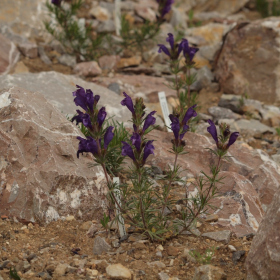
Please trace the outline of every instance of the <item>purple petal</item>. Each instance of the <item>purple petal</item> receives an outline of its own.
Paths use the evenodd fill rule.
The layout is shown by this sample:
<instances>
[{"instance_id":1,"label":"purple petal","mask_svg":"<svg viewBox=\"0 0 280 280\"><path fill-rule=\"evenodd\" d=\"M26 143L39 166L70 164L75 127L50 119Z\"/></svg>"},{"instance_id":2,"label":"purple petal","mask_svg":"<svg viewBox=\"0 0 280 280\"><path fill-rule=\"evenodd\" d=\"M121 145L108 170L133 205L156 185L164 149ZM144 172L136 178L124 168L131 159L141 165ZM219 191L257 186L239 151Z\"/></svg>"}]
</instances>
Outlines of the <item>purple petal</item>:
<instances>
[{"instance_id":1,"label":"purple petal","mask_svg":"<svg viewBox=\"0 0 280 280\"><path fill-rule=\"evenodd\" d=\"M83 155L83 152L87 152L87 145L86 147L87 140L82 138L83 137L77 137L78 140L80 140L78 149L77 154L77 158L79 158L79 154L82 153Z\"/></svg>"},{"instance_id":2,"label":"purple petal","mask_svg":"<svg viewBox=\"0 0 280 280\"><path fill-rule=\"evenodd\" d=\"M86 92L86 99L87 105L92 113L93 110L94 104L94 99L93 92L89 89L87 89Z\"/></svg>"},{"instance_id":3,"label":"purple petal","mask_svg":"<svg viewBox=\"0 0 280 280\"><path fill-rule=\"evenodd\" d=\"M135 113L133 103L131 98L124 92L123 93L125 97L126 98L121 101L121 105L126 106L127 106L127 108L131 111L134 116Z\"/></svg>"},{"instance_id":4,"label":"purple petal","mask_svg":"<svg viewBox=\"0 0 280 280\"><path fill-rule=\"evenodd\" d=\"M134 132L131 138L132 143L136 148L138 152L140 152L141 146L141 136L137 133Z\"/></svg>"},{"instance_id":5,"label":"purple petal","mask_svg":"<svg viewBox=\"0 0 280 280\"><path fill-rule=\"evenodd\" d=\"M74 103L75 101L76 106L80 106L82 108L86 111L88 110L87 106L86 93L84 89L84 88L81 87L77 85L76 84L77 90L73 92L73 96L75 96Z\"/></svg>"},{"instance_id":6,"label":"purple petal","mask_svg":"<svg viewBox=\"0 0 280 280\"><path fill-rule=\"evenodd\" d=\"M122 142L123 146L122 147L122 155L124 156L128 156L133 160L135 160L135 158L132 147L127 143L123 141Z\"/></svg>"},{"instance_id":7,"label":"purple petal","mask_svg":"<svg viewBox=\"0 0 280 280\"><path fill-rule=\"evenodd\" d=\"M156 118L152 116L156 113L156 111L152 111L152 112L148 114L145 120L143 128L143 132L150 127L150 126L155 124L156 120Z\"/></svg>"},{"instance_id":8,"label":"purple petal","mask_svg":"<svg viewBox=\"0 0 280 280\"><path fill-rule=\"evenodd\" d=\"M174 50L174 38L173 34L169 33L168 32L168 36L166 40L168 42L169 42L170 45L172 50Z\"/></svg>"},{"instance_id":9,"label":"purple petal","mask_svg":"<svg viewBox=\"0 0 280 280\"><path fill-rule=\"evenodd\" d=\"M97 119L99 127L101 127L105 119L107 114L105 110L105 107L102 107L99 111L97 117Z\"/></svg>"},{"instance_id":10,"label":"purple petal","mask_svg":"<svg viewBox=\"0 0 280 280\"><path fill-rule=\"evenodd\" d=\"M227 150L231 145L233 145L239 136L239 132L233 132L230 136L227 146Z\"/></svg>"},{"instance_id":11,"label":"purple petal","mask_svg":"<svg viewBox=\"0 0 280 280\"><path fill-rule=\"evenodd\" d=\"M170 57L171 55L168 49L165 45L161 44L158 44L159 48L158 53L161 53L162 51L167 55Z\"/></svg>"},{"instance_id":12,"label":"purple petal","mask_svg":"<svg viewBox=\"0 0 280 280\"><path fill-rule=\"evenodd\" d=\"M87 142L87 148L88 152L90 152L94 155L98 154L98 148L96 140L91 137L88 137Z\"/></svg>"},{"instance_id":13,"label":"purple petal","mask_svg":"<svg viewBox=\"0 0 280 280\"><path fill-rule=\"evenodd\" d=\"M190 119L190 118L198 116L197 115L197 114L195 110L193 109L196 108L197 105L196 104L194 105L189 108L188 109L184 117L182 122L183 124L187 124L187 123Z\"/></svg>"},{"instance_id":14,"label":"purple petal","mask_svg":"<svg viewBox=\"0 0 280 280\"><path fill-rule=\"evenodd\" d=\"M154 150L155 148L152 143L153 143L154 140L149 140L151 141L148 141L145 145L143 157L143 160L144 164L147 158L150 154L154 154Z\"/></svg>"},{"instance_id":15,"label":"purple petal","mask_svg":"<svg viewBox=\"0 0 280 280\"><path fill-rule=\"evenodd\" d=\"M218 139L216 127L214 123L210 120L208 120L208 122L210 125L207 129L207 130L211 135L215 142L218 143Z\"/></svg>"},{"instance_id":16,"label":"purple petal","mask_svg":"<svg viewBox=\"0 0 280 280\"><path fill-rule=\"evenodd\" d=\"M112 132L114 128L113 126L109 126L106 131L105 135L104 136L104 149L108 149L107 148L109 144L112 140L114 136L114 133Z\"/></svg>"},{"instance_id":17,"label":"purple petal","mask_svg":"<svg viewBox=\"0 0 280 280\"><path fill-rule=\"evenodd\" d=\"M170 120L172 121L171 126L171 128L173 132L175 138L177 141L179 137L180 127L180 123L178 118L173 116L174 115L169 115Z\"/></svg>"},{"instance_id":18,"label":"purple petal","mask_svg":"<svg viewBox=\"0 0 280 280\"><path fill-rule=\"evenodd\" d=\"M76 121L76 124L83 123L83 125L89 128L93 127L92 126L90 116L86 113L81 112L80 110L76 110L76 111L78 114L78 115L73 117L71 121L73 122Z\"/></svg>"}]
</instances>

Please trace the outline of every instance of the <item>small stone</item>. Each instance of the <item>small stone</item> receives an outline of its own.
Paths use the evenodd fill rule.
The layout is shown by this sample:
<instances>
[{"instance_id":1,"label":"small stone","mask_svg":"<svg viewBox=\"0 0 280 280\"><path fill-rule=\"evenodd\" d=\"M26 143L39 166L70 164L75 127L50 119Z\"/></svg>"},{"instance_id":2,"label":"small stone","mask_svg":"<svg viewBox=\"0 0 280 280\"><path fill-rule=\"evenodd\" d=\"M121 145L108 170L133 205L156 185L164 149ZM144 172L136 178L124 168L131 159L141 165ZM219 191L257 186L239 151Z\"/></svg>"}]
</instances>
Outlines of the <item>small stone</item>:
<instances>
[{"instance_id":1,"label":"small stone","mask_svg":"<svg viewBox=\"0 0 280 280\"><path fill-rule=\"evenodd\" d=\"M58 264L54 271L54 275L57 276L61 276L65 275L67 267L68 267L68 264L64 263L65 264Z\"/></svg>"},{"instance_id":2,"label":"small stone","mask_svg":"<svg viewBox=\"0 0 280 280\"><path fill-rule=\"evenodd\" d=\"M233 252L232 259L235 265L237 264L237 263L242 257L243 256L245 255L245 251L243 250L239 251Z\"/></svg>"},{"instance_id":3,"label":"small stone","mask_svg":"<svg viewBox=\"0 0 280 280\"><path fill-rule=\"evenodd\" d=\"M92 76L93 77L101 74L103 72L96 61L90 61L88 62L83 62L76 64L73 70L77 75L81 76L88 77Z\"/></svg>"},{"instance_id":4,"label":"small stone","mask_svg":"<svg viewBox=\"0 0 280 280\"><path fill-rule=\"evenodd\" d=\"M99 236L97 236L94 240L93 250L93 254L96 255L100 255L105 252L108 252L111 248L111 247L104 239Z\"/></svg>"},{"instance_id":5,"label":"small stone","mask_svg":"<svg viewBox=\"0 0 280 280\"><path fill-rule=\"evenodd\" d=\"M101 57L100 57L98 61L99 65L102 70L111 70L115 68L117 64L120 59L120 56L116 55L105 55Z\"/></svg>"},{"instance_id":6,"label":"small stone","mask_svg":"<svg viewBox=\"0 0 280 280\"><path fill-rule=\"evenodd\" d=\"M236 248L232 245L228 245L229 250L232 252L236 252Z\"/></svg>"},{"instance_id":7,"label":"small stone","mask_svg":"<svg viewBox=\"0 0 280 280\"><path fill-rule=\"evenodd\" d=\"M156 254L157 257L162 258L163 256L161 251L157 251Z\"/></svg>"},{"instance_id":8,"label":"small stone","mask_svg":"<svg viewBox=\"0 0 280 280\"><path fill-rule=\"evenodd\" d=\"M75 220L75 217L71 215L69 216L68 216L64 219L67 221L71 221Z\"/></svg>"},{"instance_id":9,"label":"small stone","mask_svg":"<svg viewBox=\"0 0 280 280\"><path fill-rule=\"evenodd\" d=\"M159 251L163 251L164 249L162 245L158 245L160 246L157 246L156 250Z\"/></svg>"},{"instance_id":10,"label":"small stone","mask_svg":"<svg viewBox=\"0 0 280 280\"><path fill-rule=\"evenodd\" d=\"M155 261L153 262L149 262L148 265L153 266L157 266L159 268L165 268L166 266L163 262L159 261Z\"/></svg>"},{"instance_id":11,"label":"small stone","mask_svg":"<svg viewBox=\"0 0 280 280\"><path fill-rule=\"evenodd\" d=\"M204 265L202 266L197 267L199 268L195 268L195 274L193 280L225 280L227 279L226 275L222 269L211 265Z\"/></svg>"},{"instance_id":12,"label":"small stone","mask_svg":"<svg viewBox=\"0 0 280 280\"><path fill-rule=\"evenodd\" d=\"M99 274L98 270L87 269L87 276L98 276L98 272Z\"/></svg>"},{"instance_id":13,"label":"small stone","mask_svg":"<svg viewBox=\"0 0 280 280\"><path fill-rule=\"evenodd\" d=\"M40 58L45 64L50 65L52 64L52 62L46 54L43 46L39 46L38 49L39 54Z\"/></svg>"},{"instance_id":14,"label":"small stone","mask_svg":"<svg viewBox=\"0 0 280 280\"><path fill-rule=\"evenodd\" d=\"M205 222L214 222L218 220L219 218L220 217L216 214L211 214L213 215L208 215L205 220Z\"/></svg>"},{"instance_id":15,"label":"small stone","mask_svg":"<svg viewBox=\"0 0 280 280\"><path fill-rule=\"evenodd\" d=\"M91 227L93 225L92 221L87 221L83 223L80 227L80 229L84 231L88 231Z\"/></svg>"},{"instance_id":16,"label":"small stone","mask_svg":"<svg viewBox=\"0 0 280 280\"><path fill-rule=\"evenodd\" d=\"M231 234L231 231L227 230L223 230L225 231L210 232L204 233L202 235L203 237L207 237L216 241L226 243L226 244L229 243Z\"/></svg>"},{"instance_id":17,"label":"small stone","mask_svg":"<svg viewBox=\"0 0 280 280\"><path fill-rule=\"evenodd\" d=\"M37 277L39 277L46 280L52 279L52 277L50 276L48 272L41 272L37 274ZM1 277L0 279L1 280Z\"/></svg>"},{"instance_id":18,"label":"small stone","mask_svg":"<svg viewBox=\"0 0 280 280\"><path fill-rule=\"evenodd\" d=\"M112 264L114 265L109 265L106 269L107 276L112 278L113 279L131 279L131 274L130 270L125 267L121 264Z\"/></svg>"},{"instance_id":19,"label":"small stone","mask_svg":"<svg viewBox=\"0 0 280 280\"><path fill-rule=\"evenodd\" d=\"M160 272L159 274L158 272L159 279L162 280L169 280L169 275L164 272Z\"/></svg>"},{"instance_id":20,"label":"small stone","mask_svg":"<svg viewBox=\"0 0 280 280\"><path fill-rule=\"evenodd\" d=\"M179 253L179 249L175 247L171 246L168 246L166 249L168 255L171 256L177 256Z\"/></svg>"},{"instance_id":21,"label":"small stone","mask_svg":"<svg viewBox=\"0 0 280 280\"><path fill-rule=\"evenodd\" d=\"M100 23L97 28L97 32L101 33L106 32L114 32L115 30L115 22L112 20L110 19L106 21Z\"/></svg>"},{"instance_id":22,"label":"small stone","mask_svg":"<svg viewBox=\"0 0 280 280\"><path fill-rule=\"evenodd\" d=\"M104 22L102 21L106 21L109 20L111 16L109 11L105 8L100 6L95 6L97 7L94 7L89 11L90 15L91 15L97 19L98 20Z\"/></svg>"},{"instance_id":23,"label":"small stone","mask_svg":"<svg viewBox=\"0 0 280 280\"><path fill-rule=\"evenodd\" d=\"M141 62L141 57L139 56L133 56L135 57L126 58L122 58L118 61L117 66L119 68L121 68L133 66L138 66Z\"/></svg>"}]
</instances>

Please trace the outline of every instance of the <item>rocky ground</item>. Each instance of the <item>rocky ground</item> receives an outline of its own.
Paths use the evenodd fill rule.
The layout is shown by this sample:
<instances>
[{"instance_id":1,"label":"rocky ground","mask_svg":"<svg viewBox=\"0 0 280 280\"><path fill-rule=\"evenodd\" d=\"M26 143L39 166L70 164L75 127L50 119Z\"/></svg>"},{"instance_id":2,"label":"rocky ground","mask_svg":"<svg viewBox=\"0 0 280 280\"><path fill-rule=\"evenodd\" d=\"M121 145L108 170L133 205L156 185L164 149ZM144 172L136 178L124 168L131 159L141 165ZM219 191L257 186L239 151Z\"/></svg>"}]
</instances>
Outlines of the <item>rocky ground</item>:
<instances>
[{"instance_id":1,"label":"rocky ground","mask_svg":"<svg viewBox=\"0 0 280 280\"><path fill-rule=\"evenodd\" d=\"M118 55L113 52L94 61L85 62L81 57L66 53L61 44L44 31L42 20L49 19L43 0L3 0L0 7L0 93L16 86L41 94L44 98L31 93L25 101L21 89L8 90L13 96L13 101L8 110L0 108L1 128L1 155L1 179L5 180L5 188L0 190L0 279L9 279L9 271L14 268L21 279L146 279L175 280L192 279L197 280L246 279L245 263L254 235L279 185L280 144L277 130L280 126L279 63L279 17L262 19L253 0L195 1L177 1L155 40L142 52L124 50ZM200 49L195 58L196 65L192 72L197 74L197 82L190 88L198 93L199 119L196 129L197 134L209 136L206 130L208 118L217 123L226 122L231 125L231 130L240 132L239 145L232 150L231 168L225 162L222 171L229 177L217 206L222 206L220 212L201 217L196 227L190 232L163 242L151 242L126 224L128 235L121 239L115 226L108 232L101 228L99 221L93 214L80 218L76 212L80 209L85 213L93 198L95 210L100 214L104 193L98 177L94 182L82 169L91 158L83 157L84 163L73 158L77 144L72 135L79 133L65 119L65 114L73 114L76 108L69 97L76 84L93 89L94 93L101 95L100 105L105 105L109 115L116 114L119 121L127 122L131 116L122 108L118 108L123 90L134 98L142 97L148 109L157 111L157 123L161 129L152 136L160 143L161 151L149 163L163 169L171 157L164 150L170 143L165 127L157 93L165 90L170 113L178 102L175 91L166 86L172 78L165 55L158 53L157 43L164 43L168 32L181 34ZM78 16L80 20L93 26L95 32L106 32L114 34L114 1L94 1L86 0ZM70 208L71 200L67 201L67 211L60 206L52 192L53 172L58 173L70 193L75 193L78 182L83 179L88 185L83 189L87 197L78 210ZM210 147L207 138L190 134L186 147L190 152L190 159L180 159L182 166L187 166L192 175L185 174L186 181L192 179L196 172L206 167L205 159L209 157L192 144L196 141L204 147ZM122 11L128 14L132 22L141 25L146 15L155 19L156 1L122 1ZM49 210L44 206L49 203L57 207L54 218L61 217L59 221L42 222ZM8 135L13 143L22 143L21 150L32 159L18 159L16 147L7 144ZM19 199L11 199L10 191L15 179L21 189ZM39 158L40 164L32 164L39 155L50 156L50 164L42 168L45 158ZM40 127L46 127L51 131L63 136L63 143L50 133L42 132ZM28 125L16 114L30 112ZM35 173L39 171L43 183L37 186ZM185 195L185 186L179 186L179 195ZM30 170L24 179L22 173L23 167ZM14 122L9 126L9 114L13 114ZM46 115L50 116L50 123L41 121ZM57 107L63 115L53 110L50 103ZM194 258L190 252L199 253L202 257ZM37 147L37 151L27 148L29 144ZM75 180L70 181L67 168L71 174ZM190 11L194 12L193 18L188 15ZM19 130L14 135L12 127ZM32 202L38 199L46 203ZM274 275L266 279L276 280ZM66 166L64 171L60 168L62 164ZM263 279L254 277L249 280ZM100 174L96 168L94 174ZM50 198L44 195L52 193Z\"/></svg>"}]
</instances>

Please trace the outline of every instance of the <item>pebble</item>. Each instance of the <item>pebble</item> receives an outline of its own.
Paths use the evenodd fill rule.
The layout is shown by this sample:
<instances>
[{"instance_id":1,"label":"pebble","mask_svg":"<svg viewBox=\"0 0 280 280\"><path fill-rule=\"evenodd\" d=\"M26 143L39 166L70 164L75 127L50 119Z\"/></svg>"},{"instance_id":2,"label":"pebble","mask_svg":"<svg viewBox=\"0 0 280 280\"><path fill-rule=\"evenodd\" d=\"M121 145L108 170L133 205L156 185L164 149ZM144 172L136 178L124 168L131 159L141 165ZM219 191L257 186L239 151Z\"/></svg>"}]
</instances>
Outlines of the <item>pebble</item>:
<instances>
[{"instance_id":1,"label":"pebble","mask_svg":"<svg viewBox=\"0 0 280 280\"><path fill-rule=\"evenodd\" d=\"M109 265L106 269L107 276L113 279L131 279L131 274L130 270L125 267L121 264L112 264L114 265Z\"/></svg>"},{"instance_id":2,"label":"pebble","mask_svg":"<svg viewBox=\"0 0 280 280\"><path fill-rule=\"evenodd\" d=\"M159 279L162 280L169 280L169 275L164 272L160 272L159 274L158 272Z\"/></svg>"},{"instance_id":3,"label":"pebble","mask_svg":"<svg viewBox=\"0 0 280 280\"><path fill-rule=\"evenodd\" d=\"M223 230L225 231L210 232L204 233L202 235L203 237L207 237L216 241L226 243L226 244L229 243L231 234L231 231L227 230Z\"/></svg>"},{"instance_id":4,"label":"pebble","mask_svg":"<svg viewBox=\"0 0 280 280\"><path fill-rule=\"evenodd\" d=\"M111 248L111 247L104 239L99 236L97 236L94 241L93 252L94 255L100 255L105 252L108 252Z\"/></svg>"},{"instance_id":5,"label":"pebble","mask_svg":"<svg viewBox=\"0 0 280 280\"><path fill-rule=\"evenodd\" d=\"M71 221L75 220L75 217L71 215L69 216L68 216L64 219L67 221Z\"/></svg>"},{"instance_id":6,"label":"pebble","mask_svg":"<svg viewBox=\"0 0 280 280\"><path fill-rule=\"evenodd\" d=\"M68 267L68 264L58 264L55 269L54 271L54 275L58 276L62 276L65 275L67 267Z\"/></svg>"},{"instance_id":7,"label":"pebble","mask_svg":"<svg viewBox=\"0 0 280 280\"><path fill-rule=\"evenodd\" d=\"M232 245L228 245L228 247L230 251L235 252L236 250L236 248Z\"/></svg>"},{"instance_id":8,"label":"pebble","mask_svg":"<svg viewBox=\"0 0 280 280\"><path fill-rule=\"evenodd\" d=\"M243 255L245 255L245 251L243 250L239 251L233 252L232 259L235 265L236 265L238 261L242 258Z\"/></svg>"}]
</instances>

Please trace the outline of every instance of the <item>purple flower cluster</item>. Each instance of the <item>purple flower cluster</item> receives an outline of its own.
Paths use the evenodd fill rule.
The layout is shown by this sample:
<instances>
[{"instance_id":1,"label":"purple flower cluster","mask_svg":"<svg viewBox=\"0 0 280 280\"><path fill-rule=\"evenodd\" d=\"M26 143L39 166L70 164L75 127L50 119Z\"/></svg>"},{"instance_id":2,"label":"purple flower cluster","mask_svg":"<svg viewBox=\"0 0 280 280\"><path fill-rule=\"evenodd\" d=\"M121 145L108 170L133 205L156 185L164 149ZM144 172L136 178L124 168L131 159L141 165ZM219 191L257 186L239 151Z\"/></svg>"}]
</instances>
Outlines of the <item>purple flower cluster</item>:
<instances>
[{"instance_id":1,"label":"purple flower cluster","mask_svg":"<svg viewBox=\"0 0 280 280\"><path fill-rule=\"evenodd\" d=\"M149 127L155 124L156 119L153 115L157 112L153 111L144 118L145 114L141 98L137 100L135 106L133 103L131 98L124 92L125 97L120 104L127 107L131 111L133 118L133 126L134 130L133 134L130 139L131 145L123 140L122 145L123 143L122 150L122 155L130 157L134 162L136 166L140 167L144 165L149 155L154 154L155 147L153 145L153 140L146 141L143 137ZM142 123L144 123L142 129L141 127Z\"/></svg>"},{"instance_id":2,"label":"purple flower cluster","mask_svg":"<svg viewBox=\"0 0 280 280\"><path fill-rule=\"evenodd\" d=\"M98 110L97 108L97 104L100 98L99 94L94 96L92 91L89 89L85 90L85 89L77 85L77 90L72 93L75 97L74 101L76 105L81 107L86 112L84 113L77 109L77 115L73 117L71 121L76 121L76 124L82 123L86 127L87 127L90 134L86 139L79 137L76 138L80 141L77 156L79 159L79 154L85 152L90 152L95 156L99 156L105 153L109 144L113 138L114 134L113 131L114 127L110 126L107 129L105 133L102 131L102 127L105 120L107 114L104 107ZM102 148L102 143L101 139L103 139L103 151Z\"/></svg>"},{"instance_id":3,"label":"purple flower cluster","mask_svg":"<svg viewBox=\"0 0 280 280\"><path fill-rule=\"evenodd\" d=\"M199 49L194 47L190 47L187 39L182 39L182 41L178 44L180 45L175 45L174 37L173 34L169 33L168 32L168 36L166 40L169 43L170 47L170 51L165 45L161 44L158 44L159 48L158 52L160 53L163 52L167 55L173 60L177 60L179 57L182 51L188 65L193 63L193 59L196 53Z\"/></svg>"},{"instance_id":4,"label":"purple flower cluster","mask_svg":"<svg viewBox=\"0 0 280 280\"><path fill-rule=\"evenodd\" d=\"M197 115L196 111L193 109L198 105L193 105L192 107L188 108L188 109L182 118L181 122L180 120L180 116L175 116L171 114L170 113L169 117L171 121L171 128L173 132L175 138L174 141L174 145L177 147L181 146L185 143L182 140L185 134L189 129L189 127L187 124L192 117L196 117Z\"/></svg>"},{"instance_id":5,"label":"purple flower cluster","mask_svg":"<svg viewBox=\"0 0 280 280\"><path fill-rule=\"evenodd\" d=\"M174 3L174 0L157 0L158 4L159 2L159 7L160 19L163 19L166 14L170 12L172 4Z\"/></svg>"},{"instance_id":6,"label":"purple flower cluster","mask_svg":"<svg viewBox=\"0 0 280 280\"><path fill-rule=\"evenodd\" d=\"M237 139L239 135L239 132L235 132L231 133L228 126L224 124L221 124L220 129L221 129L221 133L220 137L218 137L217 130L215 124L210 120L208 120L209 125L210 125L207 129L208 133L209 132L216 143L216 145L219 150L226 151L230 146L234 144ZM228 141L226 144L224 143L227 141Z\"/></svg>"}]
</instances>

